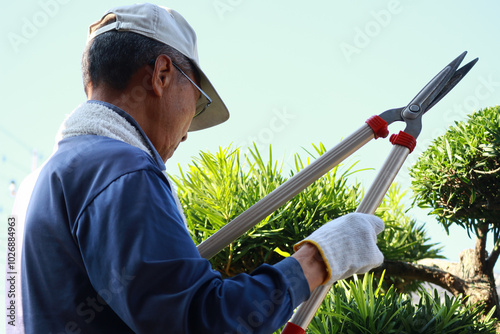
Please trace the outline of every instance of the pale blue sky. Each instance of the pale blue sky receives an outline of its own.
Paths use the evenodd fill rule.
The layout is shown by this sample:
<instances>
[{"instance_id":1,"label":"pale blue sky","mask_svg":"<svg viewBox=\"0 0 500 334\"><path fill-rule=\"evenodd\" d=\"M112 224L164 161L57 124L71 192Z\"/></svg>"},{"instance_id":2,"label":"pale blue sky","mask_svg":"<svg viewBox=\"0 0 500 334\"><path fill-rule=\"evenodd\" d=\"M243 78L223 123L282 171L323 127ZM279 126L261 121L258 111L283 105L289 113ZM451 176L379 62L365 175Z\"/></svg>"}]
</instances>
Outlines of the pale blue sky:
<instances>
[{"instance_id":1,"label":"pale blue sky","mask_svg":"<svg viewBox=\"0 0 500 334\"><path fill-rule=\"evenodd\" d=\"M414 153L410 156L408 166L429 143L455 121L463 120L466 114L478 108L500 104L499 39L498 15L500 3L496 1L432 1L428 0L336 1L232 0L184 1L177 0L158 3L175 9L185 16L197 32L201 65L230 109L231 119L221 126L190 134L167 165L170 173L177 173L177 163L184 167L199 150L214 150L232 143L244 146L255 140L263 150L271 143L276 156L289 162L292 154L321 141L329 148L362 125L367 118L390 108L403 106L441 69L464 50L470 51L465 62L479 56L479 62L459 86L425 116L423 130ZM4 222L13 202L7 191L10 180L20 182L32 167L32 150L36 149L43 162L51 153L55 134L64 116L85 100L80 76L80 57L85 44L88 25L97 20L110 7L131 2L101 0L26 0L5 3L0 14L0 96L4 104L0 117L0 220ZM432 218L415 210L414 215L424 222L434 242L443 242L445 256L458 261L458 251L473 244L460 229L449 239ZM385 140L377 140L354 155L353 160L361 160L360 167L370 167L376 170L357 175L367 187L392 146ZM397 180L406 188L410 185L406 165ZM2 264L5 239L2 237ZM394 126L392 133L402 129Z\"/></svg>"}]
</instances>

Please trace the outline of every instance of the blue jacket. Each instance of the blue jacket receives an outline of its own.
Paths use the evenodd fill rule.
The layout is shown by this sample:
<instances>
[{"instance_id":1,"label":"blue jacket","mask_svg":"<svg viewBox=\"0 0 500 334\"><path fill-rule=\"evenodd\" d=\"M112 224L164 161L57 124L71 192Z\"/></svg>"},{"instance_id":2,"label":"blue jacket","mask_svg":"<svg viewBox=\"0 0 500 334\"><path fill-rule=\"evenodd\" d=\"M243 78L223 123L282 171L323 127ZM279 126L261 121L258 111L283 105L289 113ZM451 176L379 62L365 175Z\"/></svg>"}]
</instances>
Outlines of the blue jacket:
<instances>
[{"instance_id":1,"label":"blue jacket","mask_svg":"<svg viewBox=\"0 0 500 334\"><path fill-rule=\"evenodd\" d=\"M294 308L309 297L308 284L296 259L288 258L274 266L263 265L249 275L242 274L230 279L222 279L219 273L211 269L210 263L200 256L184 224L163 171L165 167L155 149L152 157L140 149L118 140L92 135L82 135L61 140L57 151L42 169L33 192L27 212L22 260L22 277L24 320L26 333L42 334L77 333L105 334L118 333L271 333L289 319ZM122 110L109 105L135 126L150 144L136 122Z\"/></svg>"}]
</instances>

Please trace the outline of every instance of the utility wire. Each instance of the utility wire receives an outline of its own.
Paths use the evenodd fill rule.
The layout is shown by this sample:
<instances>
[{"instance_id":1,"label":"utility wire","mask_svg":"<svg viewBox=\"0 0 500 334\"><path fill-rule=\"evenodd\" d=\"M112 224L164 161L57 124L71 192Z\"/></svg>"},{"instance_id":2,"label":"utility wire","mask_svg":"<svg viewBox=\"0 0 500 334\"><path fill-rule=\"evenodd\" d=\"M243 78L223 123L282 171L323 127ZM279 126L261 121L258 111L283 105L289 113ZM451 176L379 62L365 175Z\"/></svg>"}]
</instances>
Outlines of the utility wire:
<instances>
[{"instance_id":1,"label":"utility wire","mask_svg":"<svg viewBox=\"0 0 500 334\"><path fill-rule=\"evenodd\" d=\"M28 168L22 164L17 162L13 160L8 158L7 154L3 154L1 158L0 165L1 166L5 164L7 164L19 171L23 172L24 173L28 173L32 170L29 168Z\"/></svg>"},{"instance_id":2,"label":"utility wire","mask_svg":"<svg viewBox=\"0 0 500 334\"><path fill-rule=\"evenodd\" d=\"M0 132L2 132L9 138L14 141L19 145L31 153L33 152L33 148L28 145L22 140L15 135L13 134L2 126L0 124Z\"/></svg>"},{"instance_id":3,"label":"utility wire","mask_svg":"<svg viewBox=\"0 0 500 334\"><path fill-rule=\"evenodd\" d=\"M16 143L23 148L32 155L34 154L35 150L33 147L27 144L20 138L12 133L4 127L0 125L0 132L4 133L7 137ZM6 154L3 154L2 158L2 162L6 162L9 164L13 165L15 168L24 172L28 172L31 170L30 169L22 166L18 163L15 162L10 159L4 159L5 156L6 158ZM39 159L43 157L43 156L44 155L37 151L36 153Z\"/></svg>"}]
</instances>

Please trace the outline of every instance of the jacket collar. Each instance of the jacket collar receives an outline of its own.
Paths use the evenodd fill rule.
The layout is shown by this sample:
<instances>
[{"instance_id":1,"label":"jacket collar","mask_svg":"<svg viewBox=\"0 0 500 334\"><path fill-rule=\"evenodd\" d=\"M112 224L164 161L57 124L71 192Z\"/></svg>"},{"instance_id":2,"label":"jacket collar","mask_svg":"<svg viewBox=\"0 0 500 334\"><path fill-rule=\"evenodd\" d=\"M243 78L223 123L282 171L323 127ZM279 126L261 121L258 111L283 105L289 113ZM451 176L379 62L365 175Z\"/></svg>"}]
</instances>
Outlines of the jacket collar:
<instances>
[{"instance_id":1,"label":"jacket collar","mask_svg":"<svg viewBox=\"0 0 500 334\"><path fill-rule=\"evenodd\" d=\"M166 167L161 157L147 136L139 125L133 117L120 108L116 106L106 102L93 100L91 100L86 103L91 103L100 104L114 111L121 116L127 121L134 127L135 127L146 144L151 154L158 166L162 171L166 171Z\"/></svg>"},{"instance_id":2,"label":"jacket collar","mask_svg":"<svg viewBox=\"0 0 500 334\"><path fill-rule=\"evenodd\" d=\"M150 155L155 161L157 165L162 171L166 170L165 164L157 151L147 136L133 117L115 105L106 102L94 100L89 100L74 111L65 121L65 128L62 133L64 137L86 134L94 134L106 136L123 141L141 149ZM89 114L86 118L85 113L93 112L96 109L101 109L101 113L94 113L91 118ZM111 111L122 117L116 117L107 111ZM82 116L77 120L79 112ZM82 125L81 123L88 123Z\"/></svg>"}]
</instances>

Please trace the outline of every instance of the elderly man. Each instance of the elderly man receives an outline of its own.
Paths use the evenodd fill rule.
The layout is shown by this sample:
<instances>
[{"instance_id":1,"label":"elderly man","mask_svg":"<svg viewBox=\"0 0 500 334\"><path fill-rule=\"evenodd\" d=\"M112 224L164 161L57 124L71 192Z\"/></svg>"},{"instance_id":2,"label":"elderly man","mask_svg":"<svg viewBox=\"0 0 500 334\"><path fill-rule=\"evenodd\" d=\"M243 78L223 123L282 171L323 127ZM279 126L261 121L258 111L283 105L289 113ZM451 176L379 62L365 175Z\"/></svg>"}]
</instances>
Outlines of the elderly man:
<instances>
[{"instance_id":1,"label":"elderly man","mask_svg":"<svg viewBox=\"0 0 500 334\"><path fill-rule=\"evenodd\" d=\"M164 163L187 137L188 132L214 126L228 119L230 113L198 64L195 33L185 20L173 10L149 4L115 7L90 28L88 44L83 56L82 66L85 90L89 100L78 108L66 119L58 149L38 173L35 186L27 191L29 200L16 205L17 214L25 221L22 266L22 318L16 329L30 333L271 333L285 323L297 306L309 297L310 292L319 285L366 271L382 262L383 257L376 245L376 236L383 228L383 222L371 215L351 214L328 223L297 245L294 255L272 266L264 264L251 274L244 274L224 280L198 252L188 233L178 199L164 171Z\"/></svg>"}]
</instances>

